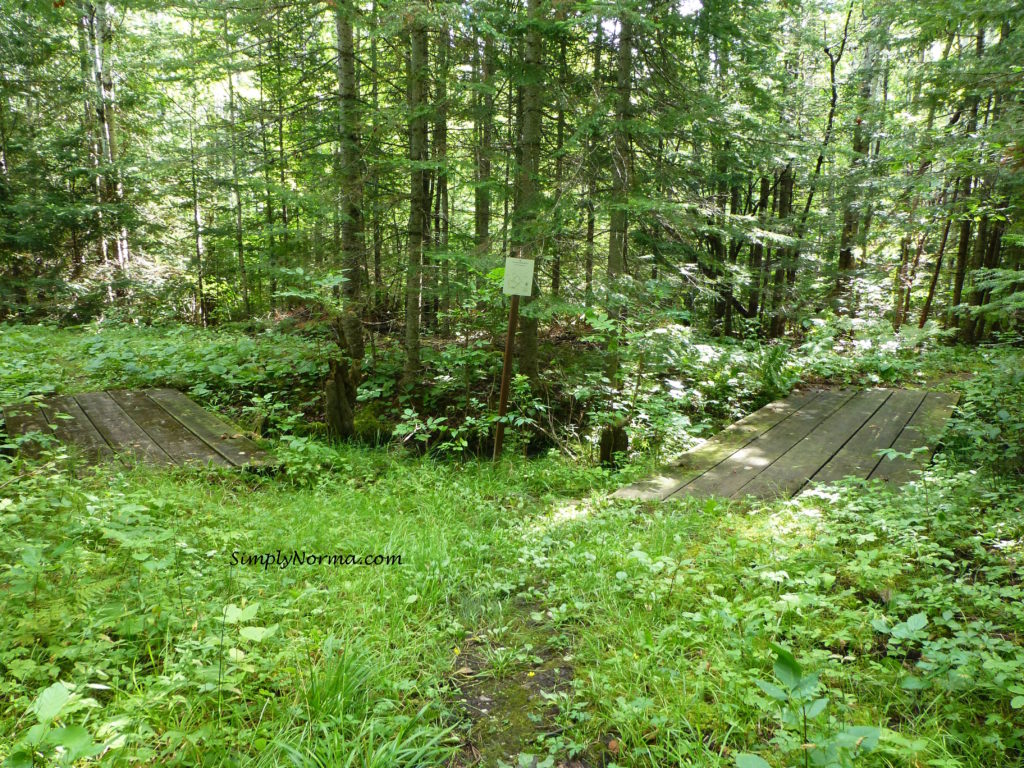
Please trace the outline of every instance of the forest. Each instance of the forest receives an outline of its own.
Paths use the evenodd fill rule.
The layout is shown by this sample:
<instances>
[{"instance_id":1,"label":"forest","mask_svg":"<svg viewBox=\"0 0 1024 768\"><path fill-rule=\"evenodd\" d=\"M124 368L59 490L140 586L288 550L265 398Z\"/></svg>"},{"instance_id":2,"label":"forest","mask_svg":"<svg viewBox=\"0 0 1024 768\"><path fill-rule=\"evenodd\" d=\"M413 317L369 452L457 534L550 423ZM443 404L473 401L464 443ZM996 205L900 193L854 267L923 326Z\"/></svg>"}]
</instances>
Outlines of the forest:
<instances>
[{"instance_id":1,"label":"forest","mask_svg":"<svg viewBox=\"0 0 1024 768\"><path fill-rule=\"evenodd\" d=\"M1024 762L1024 5L1014 0L503 0L0 0L0 764L8 767L93 765L606 768L637 766L1011 768ZM928 402L949 406L924 427ZM116 411L137 434L104 423Z\"/></svg>"}]
</instances>

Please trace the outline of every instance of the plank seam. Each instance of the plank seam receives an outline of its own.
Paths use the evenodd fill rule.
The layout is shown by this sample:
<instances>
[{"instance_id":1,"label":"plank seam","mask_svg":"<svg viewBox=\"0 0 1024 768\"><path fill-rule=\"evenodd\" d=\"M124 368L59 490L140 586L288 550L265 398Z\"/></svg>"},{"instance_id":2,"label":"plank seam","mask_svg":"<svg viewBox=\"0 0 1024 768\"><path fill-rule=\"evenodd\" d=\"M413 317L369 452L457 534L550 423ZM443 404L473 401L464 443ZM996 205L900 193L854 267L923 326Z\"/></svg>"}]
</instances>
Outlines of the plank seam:
<instances>
[{"instance_id":1,"label":"plank seam","mask_svg":"<svg viewBox=\"0 0 1024 768\"><path fill-rule=\"evenodd\" d=\"M917 413L924 405L928 398L928 392L927 391L914 410L896 433L891 443L883 448L878 448L875 452L892 448L899 439L907 427L913 420ZM865 474L865 479L870 479L873 474L885 459L884 456L879 455L869 471Z\"/></svg>"},{"instance_id":2,"label":"plank seam","mask_svg":"<svg viewBox=\"0 0 1024 768\"><path fill-rule=\"evenodd\" d=\"M172 464L176 466L184 466L186 462L176 460L158 439L156 435L148 430L145 426L131 416L128 412L118 401L113 395L113 393L108 391L113 401L118 404L129 418L134 423L159 447L166 453L171 460ZM217 452L203 440L187 429L174 418L173 421L183 427L186 433L191 434L199 440L200 444L206 447L219 457L221 455ZM137 390L122 390L122 392L129 395L136 392L142 395L148 401L156 406L160 406L143 391ZM159 409L166 414L166 409ZM229 466L233 466L229 461Z\"/></svg>"},{"instance_id":3,"label":"plank seam","mask_svg":"<svg viewBox=\"0 0 1024 768\"><path fill-rule=\"evenodd\" d=\"M151 397L148 390L143 390L143 394L164 411L186 430L192 434L199 440L225 459L231 467L242 468L247 465L237 463L228 455L217 446L210 442L196 431L180 420L168 407Z\"/></svg>"},{"instance_id":4,"label":"plank seam","mask_svg":"<svg viewBox=\"0 0 1024 768\"><path fill-rule=\"evenodd\" d=\"M77 395L71 394L68 396L76 403L86 419L104 442L111 450L115 455L119 455L119 453L114 445L109 441L89 414L87 410L79 400Z\"/></svg>"},{"instance_id":5,"label":"plank seam","mask_svg":"<svg viewBox=\"0 0 1024 768\"><path fill-rule=\"evenodd\" d=\"M46 421L54 427L53 433L56 437L63 425L67 437L66 442L73 446L77 443L68 432L69 424L66 423L62 425L61 421L69 421L77 424L82 422L71 414L61 410L55 401L63 397L70 399L82 413L85 418L85 423L81 427L83 431L88 431L86 424L91 427L93 432L110 455L117 456L117 452L113 450L107 441L95 426L73 395L62 396L57 395L46 398L41 410ZM66 420L62 420L56 417L60 413L66 413L70 418ZM78 448L85 450L87 446L78 445ZM93 450L100 451L97 447Z\"/></svg>"},{"instance_id":6,"label":"plank seam","mask_svg":"<svg viewBox=\"0 0 1024 768\"><path fill-rule=\"evenodd\" d=\"M145 434L161 454L163 454L173 466L178 466L178 463L168 454L154 437L143 427L134 420L121 406L114 398L108 390L103 390L102 393L106 395L117 409L122 412L127 420ZM92 421L82 404L79 401L79 406L90 420Z\"/></svg>"},{"instance_id":7,"label":"plank seam","mask_svg":"<svg viewBox=\"0 0 1024 768\"><path fill-rule=\"evenodd\" d=\"M814 476L834 458L875 415L889 400L895 392L895 389L886 389L887 393L886 397L882 399L878 406L853 430L843 443L839 446L815 469L804 483L791 494L791 498L799 495L804 489L808 487L813 480ZM865 477L871 475L869 471Z\"/></svg>"},{"instance_id":8,"label":"plank seam","mask_svg":"<svg viewBox=\"0 0 1024 768\"><path fill-rule=\"evenodd\" d=\"M766 466L762 468L739 488L728 496L728 498L743 498L743 489L755 481L764 473L768 471L784 458L787 454L798 446L811 435L825 422L853 400L860 393L854 389L851 394L840 402L831 410L821 416L819 420L811 430L793 444Z\"/></svg>"},{"instance_id":9,"label":"plank seam","mask_svg":"<svg viewBox=\"0 0 1024 768\"><path fill-rule=\"evenodd\" d=\"M825 389L819 391L815 396L764 432L759 434L722 460L719 464L729 460L733 456L746 448L757 440L768 437L774 430L779 428L806 408L828 394L834 392L849 392L848 396L837 404L819 419L819 423L830 416L840 407L850 400L856 394L856 390L837 390ZM669 498L681 494L690 486L705 474L718 466L717 463L714 467L689 480L680 488L675 491ZM775 463L774 461L756 472L742 487L746 485ZM731 498L731 494L724 498Z\"/></svg>"},{"instance_id":10,"label":"plank seam","mask_svg":"<svg viewBox=\"0 0 1024 768\"><path fill-rule=\"evenodd\" d=\"M684 488L697 480L704 475L711 471L756 440L766 435L781 425L822 396L830 390L818 390L802 404L764 431L755 434L713 465L708 467L681 483L664 496L658 500L666 500L679 494ZM697 446L693 450L697 450L702 446ZM672 466L681 466L677 463Z\"/></svg>"}]
</instances>

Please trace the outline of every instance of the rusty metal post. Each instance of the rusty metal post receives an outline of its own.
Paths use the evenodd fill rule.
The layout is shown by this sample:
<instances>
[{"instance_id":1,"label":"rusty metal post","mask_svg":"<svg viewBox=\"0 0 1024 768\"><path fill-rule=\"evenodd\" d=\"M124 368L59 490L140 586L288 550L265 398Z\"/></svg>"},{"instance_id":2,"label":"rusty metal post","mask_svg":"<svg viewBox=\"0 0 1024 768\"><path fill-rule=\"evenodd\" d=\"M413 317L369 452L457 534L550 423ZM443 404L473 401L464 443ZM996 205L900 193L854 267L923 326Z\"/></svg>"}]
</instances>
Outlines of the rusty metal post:
<instances>
[{"instance_id":1,"label":"rusty metal post","mask_svg":"<svg viewBox=\"0 0 1024 768\"><path fill-rule=\"evenodd\" d=\"M506 414L510 382L514 341L518 317L519 301L519 295L513 295L511 299L508 327L501 378L499 399L498 420L496 427L493 457L494 462L498 460L502 451L505 424L502 420Z\"/></svg>"}]
</instances>

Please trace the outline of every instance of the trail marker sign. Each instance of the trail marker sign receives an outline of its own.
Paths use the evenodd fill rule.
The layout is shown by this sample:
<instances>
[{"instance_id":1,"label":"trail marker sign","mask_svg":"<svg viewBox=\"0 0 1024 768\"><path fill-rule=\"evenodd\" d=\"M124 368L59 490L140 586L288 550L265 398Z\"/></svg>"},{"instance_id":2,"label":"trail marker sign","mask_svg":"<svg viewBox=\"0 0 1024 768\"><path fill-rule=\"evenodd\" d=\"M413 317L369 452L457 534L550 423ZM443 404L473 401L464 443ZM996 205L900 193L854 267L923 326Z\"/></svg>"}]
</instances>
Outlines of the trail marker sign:
<instances>
[{"instance_id":1,"label":"trail marker sign","mask_svg":"<svg viewBox=\"0 0 1024 768\"><path fill-rule=\"evenodd\" d=\"M530 296L532 292L532 286L535 262L531 259L508 257L505 262L505 269L503 287L503 294L513 296Z\"/></svg>"},{"instance_id":2,"label":"trail marker sign","mask_svg":"<svg viewBox=\"0 0 1024 768\"><path fill-rule=\"evenodd\" d=\"M509 257L505 261L503 293L511 296L509 319L503 361L499 397L498 421L496 425L493 457L496 462L501 454L502 449L510 381L514 341L518 317L519 302L520 296L529 297L532 293L532 288L535 260Z\"/></svg>"}]
</instances>

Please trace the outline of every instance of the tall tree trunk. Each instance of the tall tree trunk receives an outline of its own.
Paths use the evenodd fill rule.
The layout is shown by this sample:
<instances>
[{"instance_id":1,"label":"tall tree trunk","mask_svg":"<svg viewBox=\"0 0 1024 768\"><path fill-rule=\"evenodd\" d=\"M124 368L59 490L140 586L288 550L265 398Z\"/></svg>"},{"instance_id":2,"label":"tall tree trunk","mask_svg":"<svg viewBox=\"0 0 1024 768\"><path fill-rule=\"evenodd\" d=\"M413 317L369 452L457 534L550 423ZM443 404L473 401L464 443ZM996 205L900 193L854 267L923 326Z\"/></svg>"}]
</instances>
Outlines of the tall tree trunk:
<instances>
[{"instance_id":1,"label":"tall tree trunk","mask_svg":"<svg viewBox=\"0 0 1024 768\"><path fill-rule=\"evenodd\" d=\"M775 271L772 300L772 314L769 332L770 338L778 338L782 336L785 330L786 318L784 277L789 261L794 258L795 247L790 246L779 250L778 264ZM791 165L787 164L781 173L779 180L778 220L783 224L790 218L794 183Z\"/></svg>"},{"instance_id":2,"label":"tall tree trunk","mask_svg":"<svg viewBox=\"0 0 1024 768\"><path fill-rule=\"evenodd\" d=\"M290 265L290 236L289 227L291 215L288 199L284 194L287 184L287 161L284 137L285 120L282 63L284 59L281 50L281 43L283 35L280 22L283 9L279 9L275 16L276 32L273 38L274 52L276 112L277 158L278 183L281 191L280 208L280 222L281 226L280 249L285 265Z\"/></svg>"},{"instance_id":3,"label":"tall tree trunk","mask_svg":"<svg viewBox=\"0 0 1024 768\"><path fill-rule=\"evenodd\" d=\"M408 107L409 113L410 169L410 211L408 231L408 259L406 276L405 313L405 363L403 382L406 387L412 387L420 370L420 345L421 277L424 237L427 229L428 195L428 176L426 171L428 132L426 103L429 74L428 67L428 35L425 21L426 7L417 6L409 11Z\"/></svg>"},{"instance_id":4,"label":"tall tree trunk","mask_svg":"<svg viewBox=\"0 0 1024 768\"><path fill-rule=\"evenodd\" d=\"M962 318L957 309L961 303L970 251L970 241L972 230L972 219L965 215L961 220L951 305L950 310L950 325L959 329L963 329ZM980 95L976 93L970 97L970 106L969 117L964 130L969 138L976 132L980 102ZM984 29L979 24L976 41L976 58L980 60L984 51ZM965 181L963 199L967 200L978 185L969 176Z\"/></svg>"},{"instance_id":5,"label":"tall tree trunk","mask_svg":"<svg viewBox=\"0 0 1024 768\"><path fill-rule=\"evenodd\" d=\"M586 203L585 286L585 305L590 306L593 301L593 277L595 254L596 206L598 176L600 172L600 164L598 157L600 145L597 125L599 121L594 120L595 127L591 128L587 144L588 149ZM602 49L604 44L602 19L598 17L594 35L593 50L592 81L595 101L600 103L602 67Z\"/></svg>"},{"instance_id":6,"label":"tall tree trunk","mask_svg":"<svg viewBox=\"0 0 1024 768\"><path fill-rule=\"evenodd\" d=\"M83 122L83 134L86 138L91 172L90 185L95 198L96 208L94 214L96 237L96 257L98 262L102 263L106 262L106 241L102 234L104 225L101 207L103 202L102 175L100 169L100 150L95 125L96 110L93 101L95 91L91 38L93 7L85 0L81 0L79 7L79 20L77 26L77 33L80 71L82 80Z\"/></svg>"},{"instance_id":7,"label":"tall tree trunk","mask_svg":"<svg viewBox=\"0 0 1024 768\"><path fill-rule=\"evenodd\" d=\"M847 181L843 191L843 223L840 239L836 288L836 308L839 314L853 314L852 297L852 273L856 266L853 252L862 218L858 204L860 196L858 186L871 149L870 137L866 129L873 121L870 116L876 54L876 41L870 38L865 44L865 52L858 75L860 80L857 108L858 113L854 121L852 144L853 157ZM882 30L882 15L877 15L871 26L871 34L874 38Z\"/></svg>"},{"instance_id":8,"label":"tall tree trunk","mask_svg":"<svg viewBox=\"0 0 1024 768\"><path fill-rule=\"evenodd\" d=\"M335 6L335 30L338 53L337 75L338 83L338 183L341 202L341 261L345 279L341 291L349 309L358 310L357 304L362 296L360 270L364 257L364 223L362 209L363 192L362 157L360 142L361 125L360 104L355 69L355 50L352 19L356 12L353 0L339 0Z\"/></svg>"},{"instance_id":9,"label":"tall tree trunk","mask_svg":"<svg viewBox=\"0 0 1024 768\"><path fill-rule=\"evenodd\" d=\"M540 28L543 0L528 0L528 23L525 34L523 73L524 82L521 88L522 112L522 125L519 144L519 159L512 244L514 255L520 258L539 260L542 250L540 246L541 234L538 230L538 209L539 201L538 176L542 127L544 75L543 62L543 38ZM535 392L539 392L538 319L524 312L521 323L519 359L519 370L529 378ZM533 301L538 290L537 271L535 267L533 294L523 300L525 306Z\"/></svg>"},{"instance_id":10,"label":"tall tree trunk","mask_svg":"<svg viewBox=\"0 0 1024 768\"><path fill-rule=\"evenodd\" d=\"M194 142L194 123L190 120L189 131L190 172L191 185L193 236L196 277L196 298L195 321L203 327L207 326L206 299L204 292L204 246L202 237L203 227L199 197L196 160Z\"/></svg>"},{"instance_id":11,"label":"tall tree trunk","mask_svg":"<svg viewBox=\"0 0 1024 768\"><path fill-rule=\"evenodd\" d=\"M434 260L435 269L440 269L439 295L435 300L436 310L442 315L442 334L447 337L450 332L450 320L449 315L451 304L448 246L450 221L449 216L448 173L448 98L447 83L449 75L449 51L451 43L451 31L444 23L439 31L436 57L437 65L437 77L433 159L437 166L433 241L437 254Z\"/></svg>"},{"instance_id":12,"label":"tall tree trunk","mask_svg":"<svg viewBox=\"0 0 1024 768\"><path fill-rule=\"evenodd\" d=\"M918 328L924 328L928 318L934 298L941 270L943 258L952 224L951 214L946 220L936 258L934 269L925 301L918 322ZM958 178L955 183L951 204L951 208L956 205L961 180Z\"/></svg>"},{"instance_id":13,"label":"tall tree trunk","mask_svg":"<svg viewBox=\"0 0 1024 768\"><path fill-rule=\"evenodd\" d=\"M609 317L622 321L623 309L618 298L620 292L617 287L620 276L624 273L628 246L628 203L632 185L631 104L633 60L633 21L627 12L619 20L620 27L616 66L616 99L612 167L612 188L607 269ZM626 419L625 414L605 428L600 439L600 461L607 466L616 463L616 455L624 453L628 447L628 436L625 429ZM611 387L616 390L621 389L621 373L617 339L613 339L607 352L607 377ZM621 330L616 327L611 333L617 336Z\"/></svg>"},{"instance_id":14,"label":"tall tree trunk","mask_svg":"<svg viewBox=\"0 0 1024 768\"><path fill-rule=\"evenodd\" d=\"M757 318L761 288L765 249L762 239L758 238L751 248L748 268L747 313L748 317ZM762 175L760 179L758 205L758 217L760 229L764 229L770 216L769 206L770 183L767 176Z\"/></svg>"},{"instance_id":15,"label":"tall tree trunk","mask_svg":"<svg viewBox=\"0 0 1024 768\"><path fill-rule=\"evenodd\" d=\"M488 272L491 243L490 225L491 221L491 166L494 108L494 70L496 53L493 37L489 32L484 32L481 39L475 40L475 57L479 88L475 97L477 110L474 115L475 129L477 139L476 152L474 198L474 265L479 275ZM483 285L478 281L478 288Z\"/></svg>"},{"instance_id":16,"label":"tall tree trunk","mask_svg":"<svg viewBox=\"0 0 1024 768\"><path fill-rule=\"evenodd\" d=\"M361 121L358 83L355 68L356 52L353 32L354 0L339 0L335 6L335 31L338 54L337 72L338 84L338 184L341 203L341 259L345 280L341 286L345 303L343 317L337 320L335 327L340 353L330 363L329 375L325 384L326 418L329 434L336 438L347 439L353 435L357 392L362 370L363 345L360 302L362 298L360 272L365 253L363 216L362 212L363 186L360 145Z\"/></svg>"},{"instance_id":17,"label":"tall tree trunk","mask_svg":"<svg viewBox=\"0 0 1024 768\"><path fill-rule=\"evenodd\" d=\"M243 215L238 158L234 78L232 69L234 53L229 34L229 14L225 9L224 20L224 31L225 45L228 49L228 90L229 100L228 104L229 138L231 161L232 183L231 187L234 200L234 215L236 254L243 299L244 317L249 318L252 312L244 248Z\"/></svg>"},{"instance_id":18,"label":"tall tree trunk","mask_svg":"<svg viewBox=\"0 0 1024 768\"><path fill-rule=\"evenodd\" d=\"M786 289L783 303L776 306L776 314L773 318L773 338L781 335L784 331L795 287L800 255L800 241L804 238L809 220L809 215L816 192L827 149L830 145L833 136L834 122L838 101L838 86L837 71L844 54L848 39L849 25L854 4L851 0L846 17L838 50L833 50L833 46L825 45L824 51L829 60L830 99L823 137L813 174L808 182L808 192L805 204L794 234L795 238L798 242L795 247L783 249L782 257L785 262Z\"/></svg>"},{"instance_id":19,"label":"tall tree trunk","mask_svg":"<svg viewBox=\"0 0 1024 768\"><path fill-rule=\"evenodd\" d=\"M375 313L386 297L382 271L383 230L380 207L380 173L376 157L380 153L379 96L378 46L378 35L370 34L370 62L372 125L371 132L371 151L367 154L371 157L372 223L372 239L374 280L373 285L373 305ZM378 23L378 8L375 0L371 7L371 17L374 24Z\"/></svg>"},{"instance_id":20,"label":"tall tree trunk","mask_svg":"<svg viewBox=\"0 0 1024 768\"><path fill-rule=\"evenodd\" d=\"M268 127L266 118L267 110L264 86L264 47L262 41L257 42L257 67L259 132L262 154L262 163L264 198L264 213L266 220L267 245L265 263L270 274L268 303L271 309L275 308L277 301L278 273L278 254L276 234L276 221L272 186L272 170L273 164L268 137Z\"/></svg>"},{"instance_id":21,"label":"tall tree trunk","mask_svg":"<svg viewBox=\"0 0 1024 768\"><path fill-rule=\"evenodd\" d=\"M555 193L560 200L563 194L564 168L565 159L564 142L566 125L565 106L566 90L568 78L567 52L567 41L565 32L559 32L558 74L558 101L556 123L555 164ZM556 296L560 295L562 278L562 254L565 238L561 228L561 219L559 218L557 231L552 239L553 246L551 280L551 295Z\"/></svg>"}]
</instances>

